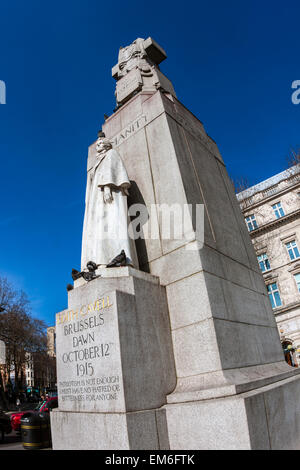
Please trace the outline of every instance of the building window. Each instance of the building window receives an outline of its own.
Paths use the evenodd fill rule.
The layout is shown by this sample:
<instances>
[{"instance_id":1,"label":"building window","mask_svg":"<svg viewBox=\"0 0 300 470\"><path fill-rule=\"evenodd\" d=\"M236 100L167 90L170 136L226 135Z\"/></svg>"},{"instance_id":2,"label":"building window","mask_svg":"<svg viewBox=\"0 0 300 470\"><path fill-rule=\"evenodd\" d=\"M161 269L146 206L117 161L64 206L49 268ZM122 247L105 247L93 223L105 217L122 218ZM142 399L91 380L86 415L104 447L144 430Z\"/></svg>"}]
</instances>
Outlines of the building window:
<instances>
[{"instance_id":1,"label":"building window","mask_svg":"<svg viewBox=\"0 0 300 470\"><path fill-rule=\"evenodd\" d=\"M265 272L270 270L271 269L269 259L268 261L268 257L266 253L263 253L257 257L260 268L262 272Z\"/></svg>"},{"instance_id":2,"label":"building window","mask_svg":"<svg viewBox=\"0 0 300 470\"><path fill-rule=\"evenodd\" d=\"M279 202L271 207L273 208L276 218L278 219L284 216L285 214L283 209L281 205L281 202Z\"/></svg>"},{"instance_id":3,"label":"building window","mask_svg":"<svg viewBox=\"0 0 300 470\"><path fill-rule=\"evenodd\" d=\"M296 274L294 276L298 291L300 292L300 273Z\"/></svg>"},{"instance_id":4,"label":"building window","mask_svg":"<svg viewBox=\"0 0 300 470\"><path fill-rule=\"evenodd\" d=\"M249 231L252 231L258 228L258 227L255 216L253 214L245 218L246 223Z\"/></svg>"},{"instance_id":5,"label":"building window","mask_svg":"<svg viewBox=\"0 0 300 470\"><path fill-rule=\"evenodd\" d=\"M290 258L290 260L298 259L300 257L300 253L297 245L295 240L285 244Z\"/></svg>"},{"instance_id":6,"label":"building window","mask_svg":"<svg viewBox=\"0 0 300 470\"><path fill-rule=\"evenodd\" d=\"M275 283L269 284L267 287L267 289L270 301L273 309L282 305L282 304L279 291L278 288L276 281Z\"/></svg>"}]
</instances>

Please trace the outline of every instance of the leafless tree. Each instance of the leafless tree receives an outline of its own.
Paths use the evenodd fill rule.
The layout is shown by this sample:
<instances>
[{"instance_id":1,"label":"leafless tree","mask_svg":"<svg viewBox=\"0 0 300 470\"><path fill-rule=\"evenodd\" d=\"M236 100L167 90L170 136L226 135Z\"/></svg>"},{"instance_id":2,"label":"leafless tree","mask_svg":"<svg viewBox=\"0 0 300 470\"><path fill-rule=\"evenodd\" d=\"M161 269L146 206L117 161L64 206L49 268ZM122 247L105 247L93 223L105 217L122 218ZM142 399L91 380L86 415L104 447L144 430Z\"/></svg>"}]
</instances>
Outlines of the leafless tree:
<instances>
[{"instance_id":1,"label":"leafless tree","mask_svg":"<svg viewBox=\"0 0 300 470\"><path fill-rule=\"evenodd\" d=\"M291 168L299 164L300 164L300 149L294 150L296 149L291 149L289 154L286 159L288 169L289 168Z\"/></svg>"},{"instance_id":2,"label":"leafless tree","mask_svg":"<svg viewBox=\"0 0 300 470\"><path fill-rule=\"evenodd\" d=\"M242 176L242 177L235 178L231 178L231 182L232 182L235 193L237 194L251 187L251 185L248 179L247 178Z\"/></svg>"},{"instance_id":3,"label":"leafless tree","mask_svg":"<svg viewBox=\"0 0 300 470\"><path fill-rule=\"evenodd\" d=\"M30 303L27 296L23 291L19 292L13 289L12 285L6 279L0 278L0 339L6 343L6 363L2 368L6 381L10 382L10 372L14 370L16 393L22 384L24 367L26 360L26 353L36 353L38 352L45 353L47 349L46 324L42 321L31 316L30 307Z\"/></svg>"},{"instance_id":4,"label":"leafless tree","mask_svg":"<svg viewBox=\"0 0 300 470\"><path fill-rule=\"evenodd\" d=\"M287 170L290 176L291 177L292 177L295 182L300 182L300 170L299 172L300 166L300 149L295 150L291 149L289 154L286 158L286 160ZM298 166L298 171L297 169Z\"/></svg>"}]
</instances>

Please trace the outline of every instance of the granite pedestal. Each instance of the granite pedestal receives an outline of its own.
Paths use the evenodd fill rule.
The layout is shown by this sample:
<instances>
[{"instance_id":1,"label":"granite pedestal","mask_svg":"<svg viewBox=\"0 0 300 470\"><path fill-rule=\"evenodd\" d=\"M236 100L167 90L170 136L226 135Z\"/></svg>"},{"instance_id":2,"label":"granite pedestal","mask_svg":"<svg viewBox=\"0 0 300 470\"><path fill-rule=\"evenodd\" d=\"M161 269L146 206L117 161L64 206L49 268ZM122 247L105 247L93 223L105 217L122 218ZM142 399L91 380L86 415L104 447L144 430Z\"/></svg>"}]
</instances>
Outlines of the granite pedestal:
<instances>
[{"instance_id":1,"label":"granite pedestal","mask_svg":"<svg viewBox=\"0 0 300 470\"><path fill-rule=\"evenodd\" d=\"M57 370L59 408L51 413L53 449L160 449L161 445L168 446L166 430L165 411L160 409L166 402L166 395L175 388L176 382L165 289L160 286L158 278L127 267L112 269L101 269L101 277L89 282L75 281L76 288L69 293L68 309L56 314Z\"/></svg>"}]
</instances>

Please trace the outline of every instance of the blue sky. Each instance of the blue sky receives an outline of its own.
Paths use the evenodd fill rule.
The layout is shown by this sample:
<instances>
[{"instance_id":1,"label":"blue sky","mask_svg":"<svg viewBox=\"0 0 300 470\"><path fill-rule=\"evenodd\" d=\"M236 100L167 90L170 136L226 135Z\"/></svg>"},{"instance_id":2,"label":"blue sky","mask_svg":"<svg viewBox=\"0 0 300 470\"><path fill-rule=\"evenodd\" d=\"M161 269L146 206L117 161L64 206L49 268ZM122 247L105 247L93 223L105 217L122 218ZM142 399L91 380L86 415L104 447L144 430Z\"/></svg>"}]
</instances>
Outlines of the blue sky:
<instances>
[{"instance_id":1,"label":"blue sky","mask_svg":"<svg viewBox=\"0 0 300 470\"><path fill-rule=\"evenodd\" d=\"M0 151L1 161L0 276L6 276L16 287L26 291L32 302L33 314L54 325L54 314L67 306L66 284L71 281L71 269L80 267L82 226L83 222L87 148L94 141L103 121L104 113L110 115L114 108L114 81L111 76L111 67L116 64L119 47L128 45L137 37L152 37L166 50L168 57L160 68L173 82L178 99L202 121L209 135L217 142L230 174L233 178L246 177L253 185L285 169L285 160L291 148L299 148L300 105L291 104L292 82L300 79L299 60L300 2L258 1L157 1L147 2L133 1L65 0L46 2L31 0L2 0L0 7L0 79L6 82L7 104L0 106Z\"/></svg>"}]
</instances>

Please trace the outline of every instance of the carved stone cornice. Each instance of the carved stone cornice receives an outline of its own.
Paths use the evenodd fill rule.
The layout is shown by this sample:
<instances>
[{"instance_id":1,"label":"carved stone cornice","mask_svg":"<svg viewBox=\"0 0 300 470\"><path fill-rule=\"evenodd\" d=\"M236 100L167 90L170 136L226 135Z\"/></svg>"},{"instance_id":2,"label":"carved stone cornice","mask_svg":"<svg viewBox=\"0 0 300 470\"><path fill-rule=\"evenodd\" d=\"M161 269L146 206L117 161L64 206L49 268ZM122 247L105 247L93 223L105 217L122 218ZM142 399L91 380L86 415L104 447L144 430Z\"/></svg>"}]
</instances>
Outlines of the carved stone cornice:
<instances>
[{"instance_id":1,"label":"carved stone cornice","mask_svg":"<svg viewBox=\"0 0 300 470\"><path fill-rule=\"evenodd\" d=\"M297 308L300 308L300 301L296 301L296 302L289 303L289 304L284 306L278 307L274 309L273 310L275 317L281 315Z\"/></svg>"},{"instance_id":2,"label":"carved stone cornice","mask_svg":"<svg viewBox=\"0 0 300 470\"><path fill-rule=\"evenodd\" d=\"M291 213L287 214L284 216L267 223L250 232L249 233L251 237L252 238L256 238L255 237L272 230L277 228L279 225L283 225L299 218L300 214L300 209L296 210Z\"/></svg>"}]
</instances>

